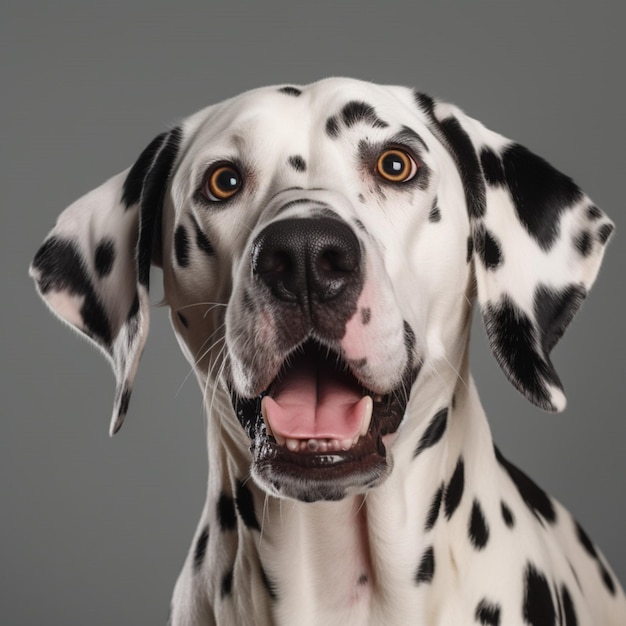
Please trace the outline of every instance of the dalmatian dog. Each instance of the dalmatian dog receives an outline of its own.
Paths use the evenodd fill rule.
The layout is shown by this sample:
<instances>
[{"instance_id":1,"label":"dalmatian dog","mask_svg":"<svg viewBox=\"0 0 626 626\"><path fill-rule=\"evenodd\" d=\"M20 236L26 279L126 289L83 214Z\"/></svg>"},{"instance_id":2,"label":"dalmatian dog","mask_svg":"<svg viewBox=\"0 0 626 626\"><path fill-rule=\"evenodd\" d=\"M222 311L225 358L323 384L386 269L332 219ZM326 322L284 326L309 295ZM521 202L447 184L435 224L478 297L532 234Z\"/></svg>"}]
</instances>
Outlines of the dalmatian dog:
<instances>
[{"instance_id":1,"label":"dalmatian dog","mask_svg":"<svg viewBox=\"0 0 626 626\"><path fill-rule=\"evenodd\" d=\"M152 140L132 166L64 210L30 267L41 295L54 312L93 341L111 359L117 382L110 434L122 426L148 328L150 267L162 267L165 298L178 341L202 388L207 412L208 480L206 504L173 595L171 621L174 626L208 625L365 626L447 625L616 626L626 624L626 597L605 558L568 511L503 456L495 445L467 363L472 304L479 306L492 352L511 383L535 405L547 411L563 411L566 397L549 355L592 286L614 225L571 179L522 146L490 130L459 109L411 89L333 78L305 86L281 86L257 89L200 111Z\"/></svg>"}]
</instances>

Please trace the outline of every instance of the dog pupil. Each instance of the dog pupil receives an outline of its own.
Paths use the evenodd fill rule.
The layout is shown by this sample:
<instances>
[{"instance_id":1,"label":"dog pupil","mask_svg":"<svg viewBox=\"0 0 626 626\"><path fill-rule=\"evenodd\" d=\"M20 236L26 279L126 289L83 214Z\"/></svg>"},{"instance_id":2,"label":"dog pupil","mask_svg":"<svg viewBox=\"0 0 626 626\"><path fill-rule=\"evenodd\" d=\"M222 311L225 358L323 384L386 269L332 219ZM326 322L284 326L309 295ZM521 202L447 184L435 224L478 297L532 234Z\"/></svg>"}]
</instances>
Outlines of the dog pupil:
<instances>
[{"instance_id":1,"label":"dog pupil","mask_svg":"<svg viewBox=\"0 0 626 626\"><path fill-rule=\"evenodd\" d=\"M238 178L236 174L231 170L226 170L220 173L217 180L218 184L221 189L230 190L237 188L238 184Z\"/></svg>"},{"instance_id":2,"label":"dog pupil","mask_svg":"<svg viewBox=\"0 0 626 626\"><path fill-rule=\"evenodd\" d=\"M383 168L387 173L392 174L397 174L401 172L403 168L403 164L402 160L395 156L389 156L383 158Z\"/></svg>"}]
</instances>

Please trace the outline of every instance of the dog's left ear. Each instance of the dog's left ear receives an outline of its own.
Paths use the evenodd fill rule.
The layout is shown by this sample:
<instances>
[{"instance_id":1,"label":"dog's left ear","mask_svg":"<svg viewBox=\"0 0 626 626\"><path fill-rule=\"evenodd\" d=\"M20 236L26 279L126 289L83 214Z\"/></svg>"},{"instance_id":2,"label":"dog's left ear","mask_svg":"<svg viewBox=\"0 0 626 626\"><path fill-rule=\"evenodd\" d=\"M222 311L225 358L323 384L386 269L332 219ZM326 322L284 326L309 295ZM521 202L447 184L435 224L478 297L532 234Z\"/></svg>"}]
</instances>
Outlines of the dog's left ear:
<instances>
[{"instance_id":1,"label":"dog's left ear","mask_svg":"<svg viewBox=\"0 0 626 626\"><path fill-rule=\"evenodd\" d=\"M112 178L71 205L60 215L55 226L37 252L30 269L31 276L35 279L39 293L56 315L89 338L111 361L116 377L116 392L110 428L111 436L120 429L127 411L133 382L148 333L149 321L149 302L148 293L151 262L159 263L161 242L161 212L171 173L176 161L182 137L181 128L175 128L156 137L145 149L130 169Z\"/></svg>"},{"instance_id":2,"label":"dog's left ear","mask_svg":"<svg viewBox=\"0 0 626 626\"><path fill-rule=\"evenodd\" d=\"M499 364L513 385L538 407L548 411L562 411L566 403L562 385L550 359L550 353L580 306L596 277L613 224L590 200L571 179L522 146L488 129L453 106L438 102L423 94L416 94L417 102L430 119L432 128L453 155L462 179L470 221L471 236L468 245L474 265L478 299L491 348Z\"/></svg>"}]
</instances>

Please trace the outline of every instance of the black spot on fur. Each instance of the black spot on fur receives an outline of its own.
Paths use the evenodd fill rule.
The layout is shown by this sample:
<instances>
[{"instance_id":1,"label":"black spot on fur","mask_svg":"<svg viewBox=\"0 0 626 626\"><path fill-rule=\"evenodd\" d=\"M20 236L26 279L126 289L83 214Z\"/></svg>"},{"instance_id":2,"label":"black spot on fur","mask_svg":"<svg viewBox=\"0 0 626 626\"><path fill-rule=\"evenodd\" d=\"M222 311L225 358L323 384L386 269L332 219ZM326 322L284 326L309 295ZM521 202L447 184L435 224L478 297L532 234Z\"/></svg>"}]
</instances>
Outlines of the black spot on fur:
<instances>
[{"instance_id":1,"label":"black spot on fur","mask_svg":"<svg viewBox=\"0 0 626 626\"><path fill-rule=\"evenodd\" d=\"M481 150L480 159L482 169L487 183L492 186L502 186L506 184L502 162L500 159L491 149L485 147Z\"/></svg>"},{"instance_id":2,"label":"black spot on fur","mask_svg":"<svg viewBox=\"0 0 626 626\"><path fill-rule=\"evenodd\" d=\"M504 457L496 447L496 457L501 466L505 469L517 488L522 498L529 508L538 518L540 516L553 525L556 521L556 511L548 495L526 475Z\"/></svg>"},{"instance_id":3,"label":"black spot on fur","mask_svg":"<svg viewBox=\"0 0 626 626\"><path fill-rule=\"evenodd\" d=\"M488 230L482 226L475 229L474 238L474 248L477 252L487 270L495 270L500 266L503 261L501 247L495 236Z\"/></svg>"},{"instance_id":4,"label":"black spot on fur","mask_svg":"<svg viewBox=\"0 0 626 626\"><path fill-rule=\"evenodd\" d=\"M544 250L549 250L559 234L559 223L562 211L572 208L583 196L577 185L567 176L558 171L543 159L517 143L504 149L502 159L506 184L511 194L517 215L529 234L534 238Z\"/></svg>"},{"instance_id":5,"label":"black spot on fur","mask_svg":"<svg viewBox=\"0 0 626 626\"><path fill-rule=\"evenodd\" d=\"M586 294L585 288L580 285L570 285L558 290L539 283L535 291L534 298L534 312L541 336L541 344L544 355L548 355L561 337L585 298Z\"/></svg>"},{"instance_id":6,"label":"black spot on fur","mask_svg":"<svg viewBox=\"0 0 626 626\"><path fill-rule=\"evenodd\" d=\"M469 264L471 260L473 255L473 238L470 236L467 241L467 249L466 262Z\"/></svg>"},{"instance_id":7,"label":"black spot on fur","mask_svg":"<svg viewBox=\"0 0 626 626\"><path fill-rule=\"evenodd\" d=\"M178 127L172 130L165 136L160 148L155 155L150 168L146 173L141 197L140 231L137 254L138 281L148 289L149 283L151 262L153 257L160 258L162 253L161 249L162 231L162 209L166 192L182 138L182 129Z\"/></svg>"},{"instance_id":8,"label":"black spot on fur","mask_svg":"<svg viewBox=\"0 0 626 626\"><path fill-rule=\"evenodd\" d=\"M339 125L336 117L332 116L327 119L325 128L328 135L332 138L336 138L339 134Z\"/></svg>"},{"instance_id":9,"label":"black spot on fur","mask_svg":"<svg viewBox=\"0 0 626 626\"><path fill-rule=\"evenodd\" d=\"M100 277L105 277L111 272L115 258L115 249L114 242L109 239L105 239L100 242L96 248L94 262L95 260L95 270Z\"/></svg>"},{"instance_id":10,"label":"black spot on fur","mask_svg":"<svg viewBox=\"0 0 626 626\"><path fill-rule=\"evenodd\" d=\"M213 257L215 253L214 249L210 241L199 225L194 218L194 225L196 237L195 241L198 248L204 252L208 257Z\"/></svg>"},{"instance_id":11,"label":"black spot on fur","mask_svg":"<svg viewBox=\"0 0 626 626\"><path fill-rule=\"evenodd\" d=\"M365 196L361 193L359 193L358 196L358 198L361 203L365 203L366 201L366 200ZM364 231L364 228L363 229Z\"/></svg>"},{"instance_id":12,"label":"black spot on fur","mask_svg":"<svg viewBox=\"0 0 626 626\"><path fill-rule=\"evenodd\" d=\"M558 376L549 360L537 351L537 333L534 325L529 318L506 294L496 305L490 303L483 307L482 313L487 333L493 353L500 366L514 386L539 407L549 410L553 409L546 383L562 389L562 385Z\"/></svg>"},{"instance_id":13,"label":"black spot on fur","mask_svg":"<svg viewBox=\"0 0 626 626\"><path fill-rule=\"evenodd\" d=\"M203 529L197 540L196 545L194 551L194 556L193 561L194 567L197 571L201 567L205 557L208 542L209 534L209 529L207 524Z\"/></svg>"},{"instance_id":14,"label":"black spot on fur","mask_svg":"<svg viewBox=\"0 0 626 626\"><path fill-rule=\"evenodd\" d=\"M364 573L360 575L357 581L357 585L359 586L363 586L367 584L368 582L368 578L367 574Z\"/></svg>"},{"instance_id":15,"label":"black spot on fur","mask_svg":"<svg viewBox=\"0 0 626 626\"><path fill-rule=\"evenodd\" d=\"M428 515L426 520L425 529L427 531L431 530L434 526L438 518L444 491L444 485L442 484L436 492L430 507Z\"/></svg>"},{"instance_id":16,"label":"black spot on fur","mask_svg":"<svg viewBox=\"0 0 626 626\"><path fill-rule=\"evenodd\" d=\"M602 211L596 206L595 205L591 205L587 210L587 215L588 219L594 221L602 217Z\"/></svg>"},{"instance_id":17,"label":"black spot on fur","mask_svg":"<svg viewBox=\"0 0 626 626\"><path fill-rule=\"evenodd\" d=\"M472 506L469 523L469 536L472 543L476 549L481 550L487 545L489 537L489 529L479 502L475 499Z\"/></svg>"},{"instance_id":18,"label":"black spot on fur","mask_svg":"<svg viewBox=\"0 0 626 626\"><path fill-rule=\"evenodd\" d=\"M280 88L279 91L284 94L296 97L300 96L302 92L301 90L292 86L287 86Z\"/></svg>"},{"instance_id":19,"label":"black spot on fur","mask_svg":"<svg viewBox=\"0 0 626 626\"><path fill-rule=\"evenodd\" d=\"M587 257L590 253L592 249L593 244L593 240L590 231L582 231L578 236L574 238L574 244L579 253L584 257Z\"/></svg>"},{"instance_id":20,"label":"black spot on fur","mask_svg":"<svg viewBox=\"0 0 626 626\"><path fill-rule=\"evenodd\" d=\"M301 156L297 155L293 155L288 158L288 164L292 167L298 172L302 172L306 171L306 162Z\"/></svg>"},{"instance_id":21,"label":"black spot on fur","mask_svg":"<svg viewBox=\"0 0 626 626\"><path fill-rule=\"evenodd\" d=\"M577 535L578 539L586 551L592 558L597 559L598 555L593 543L585 531L580 524L576 522L576 527Z\"/></svg>"},{"instance_id":22,"label":"black spot on fur","mask_svg":"<svg viewBox=\"0 0 626 626\"><path fill-rule=\"evenodd\" d=\"M182 314L183 313L177 312L177 316L181 323L185 328L188 328L188 322L187 318Z\"/></svg>"},{"instance_id":23,"label":"black spot on fur","mask_svg":"<svg viewBox=\"0 0 626 626\"><path fill-rule=\"evenodd\" d=\"M424 551L417 571L415 577L416 584L427 584L431 582L434 576L435 568L434 550L433 547L429 547Z\"/></svg>"},{"instance_id":24,"label":"black spot on fur","mask_svg":"<svg viewBox=\"0 0 626 626\"><path fill-rule=\"evenodd\" d=\"M598 239L602 244L606 244L608 240L614 229L614 226L611 224L605 224L598 230Z\"/></svg>"},{"instance_id":25,"label":"black spot on fur","mask_svg":"<svg viewBox=\"0 0 626 626\"><path fill-rule=\"evenodd\" d=\"M616 590L615 584L609 572L606 568L603 563L598 560L598 564L600 568L601 576L603 583L611 595L615 596Z\"/></svg>"},{"instance_id":26,"label":"black spot on fur","mask_svg":"<svg viewBox=\"0 0 626 626\"><path fill-rule=\"evenodd\" d=\"M361 101L349 101L343 108L341 113L343 121L346 127L349 128L361 122L365 122L376 128L385 128L389 125L379 118L376 113L374 108L370 105Z\"/></svg>"},{"instance_id":27,"label":"black spot on fur","mask_svg":"<svg viewBox=\"0 0 626 626\"><path fill-rule=\"evenodd\" d=\"M478 623L487 626L500 626L501 613L501 609L498 604L490 602L486 599L482 599L477 606L475 614L475 618Z\"/></svg>"},{"instance_id":28,"label":"black spot on fur","mask_svg":"<svg viewBox=\"0 0 626 626\"><path fill-rule=\"evenodd\" d=\"M78 295L84 297L80 312L84 325L84 332L110 351L112 338L112 330L104 307L97 295L91 282L85 262L77 246L74 242L52 237L42 244L33 261L33 268L39 272L38 286L43 296L51 290L60 291L66 291L71 295Z\"/></svg>"},{"instance_id":29,"label":"black spot on fur","mask_svg":"<svg viewBox=\"0 0 626 626\"><path fill-rule=\"evenodd\" d=\"M361 317L361 322L364 326L365 325L369 324L371 320L371 308L367 307L364 307L360 309Z\"/></svg>"},{"instance_id":30,"label":"black spot on fur","mask_svg":"<svg viewBox=\"0 0 626 626\"><path fill-rule=\"evenodd\" d=\"M222 579L221 588L221 595L222 599L229 595L232 590L233 576L234 574L233 569L231 569L225 573Z\"/></svg>"},{"instance_id":31,"label":"black spot on fur","mask_svg":"<svg viewBox=\"0 0 626 626\"><path fill-rule=\"evenodd\" d=\"M275 583L270 579L265 570L261 565L260 571L261 575L261 579L266 590L271 600L275 601L278 597Z\"/></svg>"},{"instance_id":32,"label":"black spot on fur","mask_svg":"<svg viewBox=\"0 0 626 626\"><path fill-rule=\"evenodd\" d=\"M464 489L464 463L462 458L459 459L450 481L446 489L444 499L444 508L447 519L449 520L455 512L461 501Z\"/></svg>"},{"instance_id":33,"label":"black spot on fur","mask_svg":"<svg viewBox=\"0 0 626 626\"><path fill-rule=\"evenodd\" d=\"M223 492L220 497L217 506L217 514L221 529L224 530L233 530L236 526L236 521L235 504L233 498Z\"/></svg>"},{"instance_id":34,"label":"black spot on fur","mask_svg":"<svg viewBox=\"0 0 626 626\"><path fill-rule=\"evenodd\" d=\"M523 618L531 626L554 626L556 617L555 609L549 586L545 576L536 569L532 564L528 564L525 572L524 589Z\"/></svg>"},{"instance_id":35,"label":"black spot on fur","mask_svg":"<svg viewBox=\"0 0 626 626\"><path fill-rule=\"evenodd\" d=\"M252 494L248 487L243 482L239 482L237 486L236 499L236 505L240 516L246 526L251 529L260 530L260 526L258 522L254 508L254 503Z\"/></svg>"},{"instance_id":36,"label":"black spot on fur","mask_svg":"<svg viewBox=\"0 0 626 626\"><path fill-rule=\"evenodd\" d=\"M437 204L437 199L435 199L432 206L428 217L429 221L435 223L440 221L441 219L441 212Z\"/></svg>"},{"instance_id":37,"label":"black spot on fur","mask_svg":"<svg viewBox=\"0 0 626 626\"><path fill-rule=\"evenodd\" d=\"M513 514L508 506L503 502L501 502L501 511L503 519L505 523L508 528L514 528L515 520Z\"/></svg>"},{"instance_id":38,"label":"black spot on fur","mask_svg":"<svg viewBox=\"0 0 626 626\"><path fill-rule=\"evenodd\" d=\"M414 458L418 456L425 449L433 446L440 441L446 429L448 413L448 408L446 407L437 412L429 424L421 438L414 452Z\"/></svg>"},{"instance_id":39,"label":"black spot on fur","mask_svg":"<svg viewBox=\"0 0 626 626\"><path fill-rule=\"evenodd\" d=\"M187 267L189 263L189 239L186 228L181 223L175 230L174 244L175 254L177 262L180 267Z\"/></svg>"},{"instance_id":40,"label":"black spot on fur","mask_svg":"<svg viewBox=\"0 0 626 626\"><path fill-rule=\"evenodd\" d=\"M563 615L564 619L563 626L578 626L577 614L576 613L572 598L567 587L564 584L561 589L561 594L563 605Z\"/></svg>"}]
</instances>

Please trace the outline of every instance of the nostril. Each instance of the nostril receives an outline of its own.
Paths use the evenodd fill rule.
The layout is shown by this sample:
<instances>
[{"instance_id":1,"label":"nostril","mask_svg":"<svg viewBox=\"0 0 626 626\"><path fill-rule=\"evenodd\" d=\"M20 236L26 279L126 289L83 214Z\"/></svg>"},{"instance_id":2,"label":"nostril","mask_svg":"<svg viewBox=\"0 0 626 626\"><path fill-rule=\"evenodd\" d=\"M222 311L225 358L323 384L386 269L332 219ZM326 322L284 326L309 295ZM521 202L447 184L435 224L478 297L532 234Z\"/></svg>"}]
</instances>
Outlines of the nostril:
<instances>
[{"instance_id":1,"label":"nostril","mask_svg":"<svg viewBox=\"0 0 626 626\"><path fill-rule=\"evenodd\" d=\"M281 250L270 250L258 256L256 266L254 269L255 273L260 274L286 274L293 271L294 263L293 259L289 253Z\"/></svg>"},{"instance_id":2,"label":"nostril","mask_svg":"<svg viewBox=\"0 0 626 626\"><path fill-rule=\"evenodd\" d=\"M324 272L352 272L356 270L358 265L358 254L342 248L334 247L328 247L320 252L317 261L318 269Z\"/></svg>"}]
</instances>

